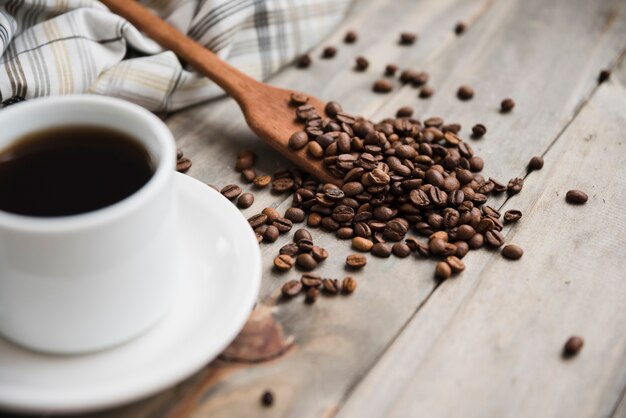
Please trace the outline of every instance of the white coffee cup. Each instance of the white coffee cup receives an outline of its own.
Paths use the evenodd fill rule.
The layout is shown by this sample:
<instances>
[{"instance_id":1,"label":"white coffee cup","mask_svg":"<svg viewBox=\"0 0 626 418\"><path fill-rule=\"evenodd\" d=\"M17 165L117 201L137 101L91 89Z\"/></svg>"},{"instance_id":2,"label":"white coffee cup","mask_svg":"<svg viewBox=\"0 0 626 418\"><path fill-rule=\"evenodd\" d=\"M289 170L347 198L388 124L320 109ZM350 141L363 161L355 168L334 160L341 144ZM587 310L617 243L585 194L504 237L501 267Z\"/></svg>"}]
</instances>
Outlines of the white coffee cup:
<instances>
[{"instance_id":1,"label":"white coffee cup","mask_svg":"<svg viewBox=\"0 0 626 418\"><path fill-rule=\"evenodd\" d=\"M0 150L27 134L53 127L77 125L87 125L113 128L129 135L141 142L149 152L156 168L152 177L142 188L118 203L86 213L56 218L28 217L0 211L0 334L13 342L38 351L67 354L90 352L119 344L140 334L164 316L170 304L174 290L177 253L176 240L176 206L174 184L176 150L172 134L161 120L143 108L121 100L93 95L76 95L38 99L17 104L0 111Z\"/></svg>"}]
</instances>

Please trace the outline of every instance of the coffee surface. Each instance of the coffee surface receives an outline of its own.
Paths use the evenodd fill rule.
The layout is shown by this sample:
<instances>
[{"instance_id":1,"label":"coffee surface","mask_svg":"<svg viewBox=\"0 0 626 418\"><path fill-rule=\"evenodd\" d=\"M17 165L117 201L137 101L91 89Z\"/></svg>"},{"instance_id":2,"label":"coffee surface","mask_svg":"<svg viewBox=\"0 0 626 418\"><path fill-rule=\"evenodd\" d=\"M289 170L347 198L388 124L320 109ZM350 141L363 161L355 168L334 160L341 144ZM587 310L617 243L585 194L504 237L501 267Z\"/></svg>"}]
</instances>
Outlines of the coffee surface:
<instances>
[{"instance_id":1,"label":"coffee surface","mask_svg":"<svg viewBox=\"0 0 626 418\"><path fill-rule=\"evenodd\" d=\"M125 199L145 185L154 173L155 167L150 155L141 143L128 135L112 129L87 126L67 126L36 132L23 137L0 151L0 210L17 214L38 217L55 217L72 215L100 209Z\"/></svg>"}]
</instances>

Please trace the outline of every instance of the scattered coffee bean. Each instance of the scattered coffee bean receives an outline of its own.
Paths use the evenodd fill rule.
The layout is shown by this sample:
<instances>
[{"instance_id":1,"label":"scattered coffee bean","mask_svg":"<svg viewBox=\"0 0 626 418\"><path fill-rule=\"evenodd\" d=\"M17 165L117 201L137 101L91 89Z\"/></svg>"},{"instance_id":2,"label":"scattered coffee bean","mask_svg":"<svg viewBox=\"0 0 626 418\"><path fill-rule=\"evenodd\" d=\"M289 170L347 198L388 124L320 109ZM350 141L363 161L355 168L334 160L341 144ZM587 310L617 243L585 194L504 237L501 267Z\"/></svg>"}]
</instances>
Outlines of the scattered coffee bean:
<instances>
[{"instance_id":1,"label":"scattered coffee bean","mask_svg":"<svg viewBox=\"0 0 626 418\"><path fill-rule=\"evenodd\" d=\"M607 69L603 69L599 74L598 78L598 82L599 84L603 83L609 79L611 74L611 71Z\"/></svg>"},{"instance_id":2,"label":"scattered coffee bean","mask_svg":"<svg viewBox=\"0 0 626 418\"><path fill-rule=\"evenodd\" d=\"M254 196L250 193L244 193L239 196L239 197L237 201L237 206L240 208L245 209L251 207L254 202Z\"/></svg>"},{"instance_id":3,"label":"scattered coffee bean","mask_svg":"<svg viewBox=\"0 0 626 418\"><path fill-rule=\"evenodd\" d=\"M507 223L515 222L522 218L522 212L518 210L509 210L505 212L504 217L504 221Z\"/></svg>"},{"instance_id":4,"label":"scattered coffee bean","mask_svg":"<svg viewBox=\"0 0 626 418\"><path fill-rule=\"evenodd\" d=\"M322 58L327 59L329 59L335 57L337 53L337 48L332 46L328 46L324 48L322 54Z\"/></svg>"},{"instance_id":5,"label":"scattered coffee bean","mask_svg":"<svg viewBox=\"0 0 626 418\"><path fill-rule=\"evenodd\" d=\"M408 106L404 106L404 107L399 108L396 113L396 118L410 117L413 115L414 111L413 107Z\"/></svg>"},{"instance_id":6,"label":"scattered coffee bean","mask_svg":"<svg viewBox=\"0 0 626 418\"><path fill-rule=\"evenodd\" d=\"M517 177L517 178L510 179L507 186L507 190L509 194L516 194L520 192L522 190L524 181L522 178Z\"/></svg>"},{"instance_id":7,"label":"scattered coffee bean","mask_svg":"<svg viewBox=\"0 0 626 418\"><path fill-rule=\"evenodd\" d=\"M290 256L285 254L281 254L274 259L274 265L277 270L282 271L286 271L292 268L294 264L294 259Z\"/></svg>"},{"instance_id":8,"label":"scattered coffee bean","mask_svg":"<svg viewBox=\"0 0 626 418\"><path fill-rule=\"evenodd\" d=\"M448 263L441 261L443 262L438 262L436 266L435 271L436 276L444 280L450 278L452 274L452 269Z\"/></svg>"},{"instance_id":9,"label":"scattered coffee bean","mask_svg":"<svg viewBox=\"0 0 626 418\"><path fill-rule=\"evenodd\" d=\"M305 239L301 239L296 244L300 252L304 253L311 252L314 244L312 240Z\"/></svg>"},{"instance_id":10,"label":"scattered coffee bean","mask_svg":"<svg viewBox=\"0 0 626 418\"><path fill-rule=\"evenodd\" d=\"M335 117L340 113L343 111L342 106L338 103L334 101L329 101L325 106L324 110L327 116L331 117Z\"/></svg>"},{"instance_id":11,"label":"scattered coffee bean","mask_svg":"<svg viewBox=\"0 0 626 418\"><path fill-rule=\"evenodd\" d=\"M400 35L399 44L402 45L410 45L414 44L417 39L417 35L414 33L406 32L402 32Z\"/></svg>"},{"instance_id":12,"label":"scattered coffee bean","mask_svg":"<svg viewBox=\"0 0 626 418\"><path fill-rule=\"evenodd\" d=\"M378 79L373 85L373 91L379 93L386 93L390 92L393 88L393 87L392 83L387 80L383 79Z\"/></svg>"},{"instance_id":13,"label":"scattered coffee bean","mask_svg":"<svg viewBox=\"0 0 626 418\"><path fill-rule=\"evenodd\" d=\"M365 256L358 254L350 254L352 255L348 255L346 259L346 263L347 267L354 269L359 269L363 267L367 264L367 259Z\"/></svg>"},{"instance_id":14,"label":"scattered coffee bean","mask_svg":"<svg viewBox=\"0 0 626 418\"><path fill-rule=\"evenodd\" d=\"M395 76L396 72L397 72L398 68L395 64L387 64L385 68L385 72L384 75L388 77L392 77Z\"/></svg>"},{"instance_id":15,"label":"scattered coffee bean","mask_svg":"<svg viewBox=\"0 0 626 418\"><path fill-rule=\"evenodd\" d=\"M179 172L184 173L188 171L191 168L192 164L191 160L185 157L179 158L176 164L176 170Z\"/></svg>"},{"instance_id":16,"label":"scattered coffee bean","mask_svg":"<svg viewBox=\"0 0 626 418\"><path fill-rule=\"evenodd\" d=\"M482 138L486 133L487 132L487 128L482 124L476 124L472 129L473 136L476 138Z\"/></svg>"},{"instance_id":17,"label":"scattered coffee bean","mask_svg":"<svg viewBox=\"0 0 626 418\"><path fill-rule=\"evenodd\" d=\"M307 133L302 131L300 131L293 134L292 134L288 142L289 147L295 150L299 150L306 146L309 141L309 139Z\"/></svg>"},{"instance_id":18,"label":"scattered coffee bean","mask_svg":"<svg viewBox=\"0 0 626 418\"><path fill-rule=\"evenodd\" d=\"M305 214L303 210L299 208L292 207L287 209L285 213L285 217L294 223L298 223L303 222L305 218Z\"/></svg>"},{"instance_id":19,"label":"scattered coffee bean","mask_svg":"<svg viewBox=\"0 0 626 418\"><path fill-rule=\"evenodd\" d=\"M279 218L280 214L276 209L268 207L263 209L262 214L266 215L266 222L270 224L275 220Z\"/></svg>"},{"instance_id":20,"label":"scattered coffee bean","mask_svg":"<svg viewBox=\"0 0 626 418\"><path fill-rule=\"evenodd\" d=\"M398 242L392 246L392 251L394 255L400 258L404 258L409 256L411 251L411 250L407 244Z\"/></svg>"},{"instance_id":21,"label":"scattered coffee bean","mask_svg":"<svg viewBox=\"0 0 626 418\"><path fill-rule=\"evenodd\" d=\"M313 246L312 249L311 253L314 259L319 262L323 261L328 258L329 254L327 250L324 248L317 246Z\"/></svg>"},{"instance_id":22,"label":"scattered coffee bean","mask_svg":"<svg viewBox=\"0 0 626 418\"><path fill-rule=\"evenodd\" d=\"M467 27L467 25L463 22L457 22L455 26L454 31L456 35L460 35L464 33Z\"/></svg>"},{"instance_id":23,"label":"scattered coffee bean","mask_svg":"<svg viewBox=\"0 0 626 418\"><path fill-rule=\"evenodd\" d=\"M566 200L568 203L580 205L586 203L588 200L588 195L584 192L580 190L569 190L566 194Z\"/></svg>"},{"instance_id":24,"label":"scattered coffee bean","mask_svg":"<svg viewBox=\"0 0 626 418\"><path fill-rule=\"evenodd\" d=\"M531 158L528 164L528 169L529 171L533 171L542 169L544 162L543 158L540 156L536 156Z\"/></svg>"},{"instance_id":25,"label":"scattered coffee bean","mask_svg":"<svg viewBox=\"0 0 626 418\"><path fill-rule=\"evenodd\" d=\"M341 284L340 284L338 279L334 279L326 278L322 280L322 287L325 293L329 295L335 295L339 293L341 289Z\"/></svg>"},{"instance_id":26,"label":"scattered coffee bean","mask_svg":"<svg viewBox=\"0 0 626 418\"><path fill-rule=\"evenodd\" d=\"M310 287L306 292L305 302L309 304L311 304L315 303L320 294L320 290L319 289L315 287Z\"/></svg>"},{"instance_id":27,"label":"scattered coffee bean","mask_svg":"<svg viewBox=\"0 0 626 418\"><path fill-rule=\"evenodd\" d=\"M302 275L300 280L303 286L310 287L318 287L322 285L322 280L320 276L315 274L310 273L306 273Z\"/></svg>"},{"instance_id":28,"label":"scattered coffee bean","mask_svg":"<svg viewBox=\"0 0 626 418\"><path fill-rule=\"evenodd\" d=\"M487 244L493 247L499 247L503 245L505 241L504 235L499 231L494 229L493 230L489 230L485 232L485 240Z\"/></svg>"},{"instance_id":29,"label":"scattered coffee bean","mask_svg":"<svg viewBox=\"0 0 626 418\"><path fill-rule=\"evenodd\" d=\"M347 277L343 279L342 286L342 290L344 294L351 294L356 290L357 284L357 280L352 277Z\"/></svg>"},{"instance_id":30,"label":"scattered coffee bean","mask_svg":"<svg viewBox=\"0 0 626 418\"><path fill-rule=\"evenodd\" d=\"M298 254L299 250L298 246L294 243L288 243L281 247L279 251L279 254L285 254L294 257Z\"/></svg>"},{"instance_id":31,"label":"scattered coffee bean","mask_svg":"<svg viewBox=\"0 0 626 418\"><path fill-rule=\"evenodd\" d=\"M374 245L373 242L368 239L361 237L354 237L352 240L352 248L358 251L366 252L370 251L373 245Z\"/></svg>"},{"instance_id":32,"label":"scattered coffee bean","mask_svg":"<svg viewBox=\"0 0 626 418\"><path fill-rule=\"evenodd\" d=\"M260 227L260 226L265 224L268 218L268 216L264 214L258 214L248 218L248 222L253 229Z\"/></svg>"},{"instance_id":33,"label":"scattered coffee bean","mask_svg":"<svg viewBox=\"0 0 626 418\"><path fill-rule=\"evenodd\" d=\"M310 271L316 268L317 266L317 262L311 254L307 253L301 253L303 254L299 254L296 258L296 263L298 267L305 271Z\"/></svg>"},{"instance_id":34,"label":"scattered coffee bean","mask_svg":"<svg viewBox=\"0 0 626 418\"><path fill-rule=\"evenodd\" d=\"M298 57L295 62L296 62L296 67L302 69L307 68L311 65L312 61L311 57L307 54L305 54Z\"/></svg>"},{"instance_id":35,"label":"scattered coffee bean","mask_svg":"<svg viewBox=\"0 0 626 418\"><path fill-rule=\"evenodd\" d=\"M348 44L351 44L356 42L358 38L357 33L354 31L351 30L347 32L344 38L344 42Z\"/></svg>"},{"instance_id":36,"label":"scattered coffee bean","mask_svg":"<svg viewBox=\"0 0 626 418\"><path fill-rule=\"evenodd\" d=\"M296 92L293 92L290 97L290 104L294 106L299 106L307 104L309 100L308 96L304 94Z\"/></svg>"},{"instance_id":37,"label":"scattered coffee bean","mask_svg":"<svg viewBox=\"0 0 626 418\"><path fill-rule=\"evenodd\" d=\"M434 94L434 90L429 86L425 86L420 89L419 96L421 98L428 98L432 96Z\"/></svg>"},{"instance_id":38,"label":"scattered coffee bean","mask_svg":"<svg viewBox=\"0 0 626 418\"><path fill-rule=\"evenodd\" d=\"M369 65L369 61L364 57L361 57L361 56L356 58L355 63L355 70L361 72L367 70L367 69Z\"/></svg>"},{"instance_id":39,"label":"scattered coffee bean","mask_svg":"<svg viewBox=\"0 0 626 418\"><path fill-rule=\"evenodd\" d=\"M273 393L269 391L265 391L262 395L261 400L262 404L266 407L269 407L273 405L274 399Z\"/></svg>"},{"instance_id":40,"label":"scattered coffee bean","mask_svg":"<svg viewBox=\"0 0 626 418\"><path fill-rule=\"evenodd\" d=\"M257 176L255 170L254 170L250 168L242 170L241 175L243 180L248 183L252 183Z\"/></svg>"},{"instance_id":41,"label":"scattered coffee bean","mask_svg":"<svg viewBox=\"0 0 626 418\"><path fill-rule=\"evenodd\" d=\"M471 87L467 86L462 86L458 89L457 93L457 97L461 100L466 101L472 99L474 95L474 91Z\"/></svg>"},{"instance_id":42,"label":"scattered coffee bean","mask_svg":"<svg viewBox=\"0 0 626 418\"><path fill-rule=\"evenodd\" d=\"M287 282L281 287L282 296L283 295L286 297L293 297L299 294L303 287L301 282L297 280L291 280Z\"/></svg>"},{"instance_id":43,"label":"scattered coffee bean","mask_svg":"<svg viewBox=\"0 0 626 418\"><path fill-rule=\"evenodd\" d=\"M281 217L276 219L272 222L272 225L276 227L280 232L281 233L285 233L290 231L293 225L292 221L286 218Z\"/></svg>"},{"instance_id":44,"label":"scattered coffee bean","mask_svg":"<svg viewBox=\"0 0 626 418\"><path fill-rule=\"evenodd\" d=\"M465 268L465 266L463 262L457 257L453 255L446 258L446 262L450 267L453 273L458 273L462 272Z\"/></svg>"},{"instance_id":45,"label":"scattered coffee bean","mask_svg":"<svg viewBox=\"0 0 626 418\"><path fill-rule=\"evenodd\" d=\"M562 354L564 358L570 358L576 356L580 352L584 345L584 341L582 337L576 336L571 336L566 342L563 348Z\"/></svg>"},{"instance_id":46,"label":"scattered coffee bean","mask_svg":"<svg viewBox=\"0 0 626 418\"><path fill-rule=\"evenodd\" d=\"M312 237L309 231L305 229L298 229L295 233L293 239L296 243L302 239L305 239L312 240Z\"/></svg>"},{"instance_id":47,"label":"scattered coffee bean","mask_svg":"<svg viewBox=\"0 0 626 418\"><path fill-rule=\"evenodd\" d=\"M501 112L503 113L507 113L511 111L515 107L515 103L512 99L508 98L505 98L501 103Z\"/></svg>"},{"instance_id":48,"label":"scattered coffee bean","mask_svg":"<svg viewBox=\"0 0 626 418\"><path fill-rule=\"evenodd\" d=\"M263 234L262 234L265 242L275 242L278 238L280 234L279 230L274 225L270 225L265 228L265 230Z\"/></svg>"},{"instance_id":49,"label":"scattered coffee bean","mask_svg":"<svg viewBox=\"0 0 626 418\"><path fill-rule=\"evenodd\" d=\"M522 257L523 253L523 249L520 247L514 244L511 244L504 246L502 250L502 255L506 258L513 260L516 260Z\"/></svg>"},{"instance_id":50,"label":"scattered coffee bean","mask_svg":"<svg viewBox=\"0 0 626 418\"><path fill-rule=\"evenodd\" d=\"M264 188L268 186L270 184L271 180L271 176L267 175L263 175L263 176L256 177L253 182L256 187L259 188Z\"/></svg>"},{"instance_id":51,"label":"scattered coffee bean","mask_svg":"<svg viewBox=\"0 0 626 418\"><path fill-rule=\"evenodd\" d=\"M384 243L376 243L372 246L371 251L372 255L376 256L377 257L386 258L390 256L391 254L391 250L389 246Z\"/></svg>"}]
</instances>

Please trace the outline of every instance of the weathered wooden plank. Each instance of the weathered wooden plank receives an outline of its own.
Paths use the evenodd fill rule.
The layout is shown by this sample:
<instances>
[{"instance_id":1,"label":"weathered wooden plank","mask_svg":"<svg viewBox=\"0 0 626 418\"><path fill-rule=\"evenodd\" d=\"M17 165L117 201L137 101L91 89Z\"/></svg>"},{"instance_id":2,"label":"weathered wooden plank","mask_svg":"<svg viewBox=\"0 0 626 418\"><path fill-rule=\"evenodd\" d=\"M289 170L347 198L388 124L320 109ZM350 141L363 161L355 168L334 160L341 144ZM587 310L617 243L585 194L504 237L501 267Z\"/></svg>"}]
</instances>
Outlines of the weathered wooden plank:
<instances>
[{"instance_id":1,"label":"weathered wooden plank","mask_svg":"<svg viewBox=\"0 0 626 418\"><path fill-rule=\"evenodd\" d=\"M507 201L503 209L521 208L525 214L521 221L508 231L508 239L525 248L525 256L517 262L506 261L498 253L481 255L489 258L488 263L470 263L470 270L458 279L443 283L408 325L398 339L359 387L338 416L351 417L374 412L374 416L410 417L426 412L433 417L535 416L548 417L608 417L619 401L626 386L626 284L623 279L626 266L623 244L626 234L626 214L621 209L626 198L626 140L623 133L626 126L626 90L620 83L625 73L623 66L610 84L603 85L545 156L546 166L528 177L525 192ZM564 342L572 333L584 336L587 343L578 358L565 361L559 356ZM564 193L573 187L588 191L590 202L580 207L565 204ZM617 408L616 417L624 414L624 406Z\"/></svg>"}]
</instances>

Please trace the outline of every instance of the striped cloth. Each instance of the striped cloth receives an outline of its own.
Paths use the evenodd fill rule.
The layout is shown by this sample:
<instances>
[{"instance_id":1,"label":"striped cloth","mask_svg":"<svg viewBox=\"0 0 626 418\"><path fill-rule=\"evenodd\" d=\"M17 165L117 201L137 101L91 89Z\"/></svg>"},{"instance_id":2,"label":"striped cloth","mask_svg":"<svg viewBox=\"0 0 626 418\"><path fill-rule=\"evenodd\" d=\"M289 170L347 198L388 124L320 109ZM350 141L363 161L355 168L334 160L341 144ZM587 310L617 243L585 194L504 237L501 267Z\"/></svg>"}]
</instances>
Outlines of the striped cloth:
<instances>
[{"instance_id":1,"label":"striped cloth","mask_svg":"<svg viewBox=\"0 0 626 418\"><path fill-rule=\"evenodd\" d=\"M182 66L172 51L164 51L125 20L109 11L104 5L95 0L0 0L0 103L13 98L26 98L75 93L92 93L118 97L134 102L151 110L165 112L182 108L223 94L220 88L209 80ZM265 79L284 65L319 42L344 16L351 0L144 0L143 2L176 27L218 54L223 59L257 79Z\"/></svg>"}]
</instances>

